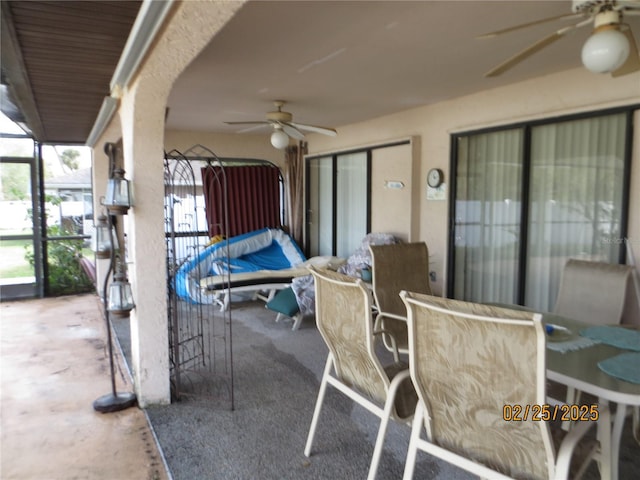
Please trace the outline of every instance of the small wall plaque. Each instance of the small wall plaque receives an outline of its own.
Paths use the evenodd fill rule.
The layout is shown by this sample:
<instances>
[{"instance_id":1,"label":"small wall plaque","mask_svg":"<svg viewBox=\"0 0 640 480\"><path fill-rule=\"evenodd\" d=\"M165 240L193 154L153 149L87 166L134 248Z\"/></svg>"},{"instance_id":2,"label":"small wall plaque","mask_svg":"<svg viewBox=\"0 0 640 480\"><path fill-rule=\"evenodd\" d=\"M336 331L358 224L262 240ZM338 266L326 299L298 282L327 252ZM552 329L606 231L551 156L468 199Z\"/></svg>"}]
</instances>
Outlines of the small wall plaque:
<instances>
[{"instance_id":1,"label":"small wall plaque","mask_svg":"<svg viewBox=\"0 0 640 480\"><path fill-rule=\"evenodd\" d=\"M389 180L385 181L385 186L386 188L395 189L400 189L404 188L404 183L400 181L396 181Z\"/></svg>"}]
</instances>

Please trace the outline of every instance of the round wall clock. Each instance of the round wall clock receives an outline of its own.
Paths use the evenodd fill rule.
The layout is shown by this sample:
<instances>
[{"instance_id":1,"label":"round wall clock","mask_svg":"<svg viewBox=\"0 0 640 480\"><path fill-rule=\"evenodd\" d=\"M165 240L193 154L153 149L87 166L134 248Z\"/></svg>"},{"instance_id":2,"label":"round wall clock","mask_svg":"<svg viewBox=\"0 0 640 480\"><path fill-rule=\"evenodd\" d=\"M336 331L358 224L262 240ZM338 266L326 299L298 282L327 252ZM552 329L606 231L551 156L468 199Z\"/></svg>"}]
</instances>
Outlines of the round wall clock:
<instances>
[{"instance_id":1,"label":"round wall clock","mask_svg":"<svg viewBox=\"0 0 640 480\"><path fill-rule=\"evenodd\" d=\"M428 171L427 182L430 187L435 188L439 187L444 181L444 174L442 170L438 168L434 168Z\"/></svg>"}]
</instances>

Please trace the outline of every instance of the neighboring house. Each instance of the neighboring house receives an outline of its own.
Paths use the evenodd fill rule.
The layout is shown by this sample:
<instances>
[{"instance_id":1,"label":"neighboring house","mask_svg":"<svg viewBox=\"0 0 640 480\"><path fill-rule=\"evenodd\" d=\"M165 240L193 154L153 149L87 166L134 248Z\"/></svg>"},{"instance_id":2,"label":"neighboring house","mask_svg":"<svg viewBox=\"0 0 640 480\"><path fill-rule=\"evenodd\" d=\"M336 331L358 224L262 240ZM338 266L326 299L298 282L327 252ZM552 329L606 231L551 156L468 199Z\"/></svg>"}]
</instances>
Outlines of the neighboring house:
<instances>
[{"instance_id":1,"label":"neighboring house","mask_svg":"<svg viewBox=\"0 0 640 480\"><path fill-rule=\"evenodd\" d=\"M45 179L45 195L60 199L58 204L47 201L47 212L49 224L62 225L67 231L80 235L90 235L93 229L93 205L91 175L91 168L87 168L73 171L67 174Z\"/></svg>"}]
</instances>

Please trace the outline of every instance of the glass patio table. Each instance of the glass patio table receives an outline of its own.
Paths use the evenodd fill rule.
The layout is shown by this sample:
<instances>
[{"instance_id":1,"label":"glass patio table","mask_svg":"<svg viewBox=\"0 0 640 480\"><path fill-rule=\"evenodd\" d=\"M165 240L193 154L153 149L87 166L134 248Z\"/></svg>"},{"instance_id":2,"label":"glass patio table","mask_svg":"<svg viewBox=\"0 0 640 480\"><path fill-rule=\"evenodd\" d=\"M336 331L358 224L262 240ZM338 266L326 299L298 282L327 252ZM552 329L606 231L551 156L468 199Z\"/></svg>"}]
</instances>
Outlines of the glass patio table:
<instances>
[{"instance_id":1,"label":"glass patio table","mask_svg":"<svg viewBox=\"0 0 640 480\"><path fill-rule=\"evenodd\" d=\"M600 403L617 404L611 432L611 464L610 478L614 480L618 479L618 462L621 438L625 418L630 408L640 407L640 384L633 383L618 379L602 371L598 366L599 362L630 351L602 343L596 344L562 353L546 348L547 378L575 389L592 395L598 398ZM568 337L579 338L579 331L594 325L551 314L543 314L543 323L547 325L552 324L567 328L571 333ZM613 327L623 329L635 327L621 326ZM606 478L606 472L601 472L602 476ZM639 420L635 418L634 423Z\"/></svg>"}]
</instances>

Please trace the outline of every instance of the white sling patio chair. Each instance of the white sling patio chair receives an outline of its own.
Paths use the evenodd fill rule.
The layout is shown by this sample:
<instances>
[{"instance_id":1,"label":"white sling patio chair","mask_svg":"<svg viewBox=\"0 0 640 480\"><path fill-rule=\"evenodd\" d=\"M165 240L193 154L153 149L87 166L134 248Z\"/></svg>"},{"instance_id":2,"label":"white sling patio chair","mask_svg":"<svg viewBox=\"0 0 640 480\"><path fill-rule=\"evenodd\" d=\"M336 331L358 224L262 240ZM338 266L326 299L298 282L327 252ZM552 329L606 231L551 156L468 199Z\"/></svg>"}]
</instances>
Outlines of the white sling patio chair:
<instances>
[{"instance_id":1,"label":"white sling patio chair","mask_svg":"<svg viewBox=\"0 0 640 480\"><path fill-rule=\"evenodd\" d=\"M464 302L406 292L400 294L408 309L409 350L410 372L419 397L414 419L404 476L404 480L412 479L418 448L485 478L564 479L568 477L572 457L577 444L596 421L579 421L568 433L546 421L532 421L533 410L528 414L524 411L547 404L545 388L546 371L545 360L546 340L540 314ZM604 473L610 471L610 416L606 405L598 410L602 424L603 451L600 456ZM515 421L505 408L521 408L520 417L527 416L526 421ZM426 430L426 440L421 438L422 430Z\"/></svg>"},{"instance_id":2,"label":"white sling patio chair","mask_svg":"<svg viewBox=\"0 0 640 480\"><path fill-rule=\"evenodd\" d=\"M563 270L557 299L553 310L555 314L596 325L617 324L621 322L627 296L627 289L631 286L630 282L633 266L575 259L569 259L566 263ZM567 388L567 403L579 403L581 394L572 388ZM567 423L564 428L569 428Z\"/></svg>"},{"instance_id":3,"label":"white sling patio chair","mask_svg":"<svg viewBox=\"0 0 640 480\"><path fill-rule=\"evenodd\" d=\"M338 273L309 267L315 281L317 326L329 350L304 453L309 457L327 386L331 385L381 419L368 475L370 480L375 478L389 421L391 419L410 424L417 398L409 377L408 364L396 362L384 368L375 353L375 340L371 309L372 303L370 291L361 280Z\"/></svg>"},{"instance_id":4,"label":"white sling patio chair","mask_svg":"<svg viewBox=\"0 0 640 480\"><path fill-rule=\"evenodd\" d=\"M613 264L575 259L569 259L563 269L558 295L553 311L555 314L594 324L617 324L621 322L633 266Z\"/></svg>"}]
</instances>

